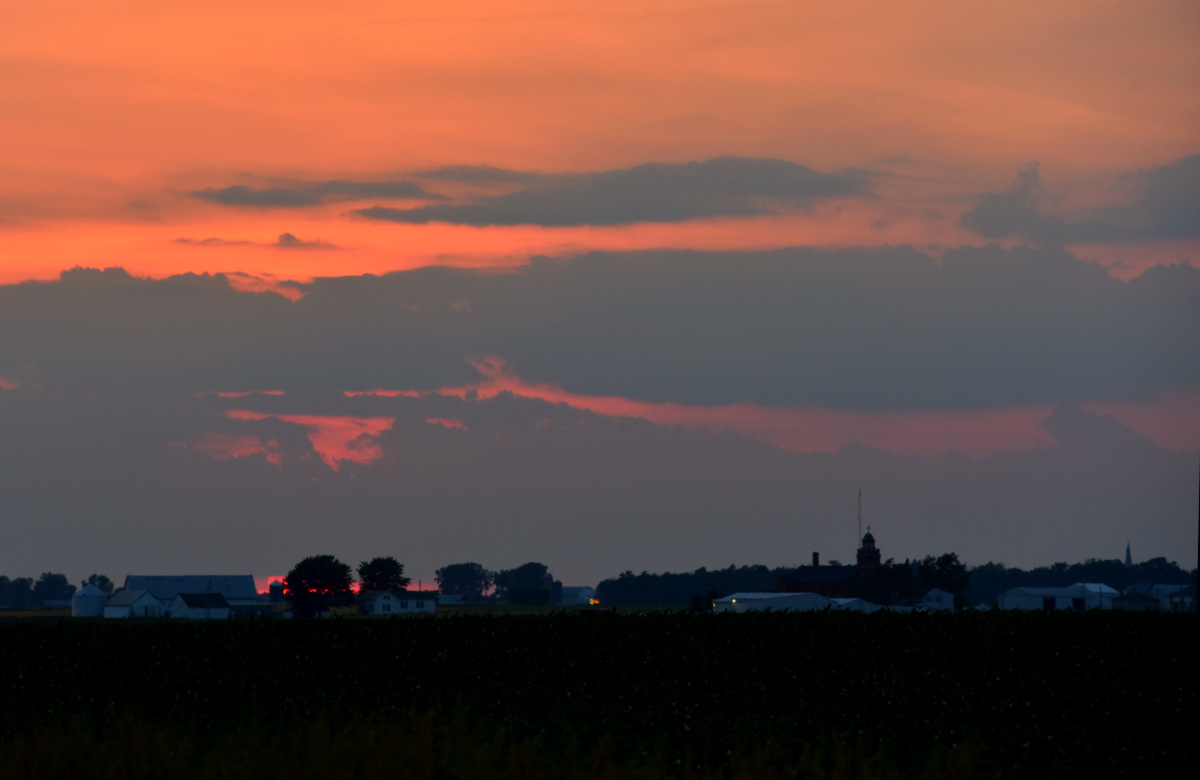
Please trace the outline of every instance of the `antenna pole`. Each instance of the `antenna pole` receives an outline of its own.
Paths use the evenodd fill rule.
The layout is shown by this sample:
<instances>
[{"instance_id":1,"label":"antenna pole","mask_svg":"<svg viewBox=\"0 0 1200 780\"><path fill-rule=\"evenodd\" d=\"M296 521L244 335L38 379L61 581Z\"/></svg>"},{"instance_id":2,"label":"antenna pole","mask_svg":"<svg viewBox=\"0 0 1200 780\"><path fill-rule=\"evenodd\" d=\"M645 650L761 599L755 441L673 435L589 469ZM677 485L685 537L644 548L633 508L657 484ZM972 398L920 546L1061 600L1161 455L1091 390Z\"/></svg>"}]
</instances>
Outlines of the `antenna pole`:
<instances>
[{"instance_id":1,"label":"antenna pole","mask_svg":"<svg viewBox=\"0 0 1200 780\"><path fill-rule=\"evenodd\" d=\"M862 491L860 487L858 490L858 537L855 543L859 543L862 537L862 518L861 514L862 498Z\"/></svg>"}]
</instances>

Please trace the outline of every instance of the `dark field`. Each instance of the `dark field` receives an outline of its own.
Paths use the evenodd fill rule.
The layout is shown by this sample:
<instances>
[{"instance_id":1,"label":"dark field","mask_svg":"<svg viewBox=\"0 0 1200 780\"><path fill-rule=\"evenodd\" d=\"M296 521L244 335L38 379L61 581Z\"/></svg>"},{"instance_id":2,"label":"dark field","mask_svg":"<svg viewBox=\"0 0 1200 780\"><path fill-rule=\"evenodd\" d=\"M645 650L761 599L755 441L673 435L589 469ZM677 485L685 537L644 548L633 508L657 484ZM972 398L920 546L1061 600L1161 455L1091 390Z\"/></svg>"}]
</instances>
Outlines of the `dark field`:
<instances>
[{"instance_id":1,"label":"dark field","mask_svg":"<svg viewBox=\"0 0 1200 780\"><path fill-rule=\"evenodd\" d=\"M699 617L682 614L560 614L529 617L466 616L443 619L281 621L198 624L48 620L0 622L0 777L448 778L455 777L908 777L1173 775L1196 764L1190 723L1196 712L1195 616L1098 612L1086 614L751 614Z\"/></svg>"}]
</instances>

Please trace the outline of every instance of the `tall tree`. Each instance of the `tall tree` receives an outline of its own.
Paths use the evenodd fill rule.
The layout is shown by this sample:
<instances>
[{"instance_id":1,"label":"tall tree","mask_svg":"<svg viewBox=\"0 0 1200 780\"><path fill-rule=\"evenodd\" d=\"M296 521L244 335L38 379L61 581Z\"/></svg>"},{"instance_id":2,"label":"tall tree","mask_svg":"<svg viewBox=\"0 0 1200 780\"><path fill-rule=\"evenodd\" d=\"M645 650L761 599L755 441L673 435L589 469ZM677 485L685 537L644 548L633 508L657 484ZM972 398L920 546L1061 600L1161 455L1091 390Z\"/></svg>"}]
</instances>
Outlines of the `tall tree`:
<instances>
[{"instance_id":1,"label":"tall tree","mask_svg":"<svg viewBox=\"0 0 1200 780\"><path fill-rule=\"evenodd\" d=\"M43 572L33 586L33 599L38 602L67 600L73 595L76 589L74 585L70 584L66 576L59 573Z\"/></svg>"},{"instance_id":2,"label":"tall tree","mask_svg":"<svg viewBox=\"0 0 1200 780\"><path fill-rule=\"evenodd\" d=\"M93 573L85 580L80 584L83 586L91 585L97 588L103 592L111 595L115 588L114 583L105 575Z\"/></svg>"},{"instance_id":3,"label":"tall tree","mask_svg":"<svg viewBox=\"0 0 1200 780\"><path fill-rule=\"evenodd\" d=\"M305 558L290 570L284 581L284 593L292 606L295 617L312 617L332 606L353 603L354 595L351 586L353 582L351 567L331 555L321 555Z\"/></svg>"},{"instance_id":4,"label":"tall tree","mask_svg":"<svg viewBox=\"0 0 1200 780\"><path fill-rule=\"evenodd\" d=\"M411 578L403 575L404 566L393 557L378 557L360 563L357 569L360 585L360 591L372 590L397 592L406 588L411 583Z\"/></svg>"},{"instance_id":5,"label":"tall tree","mask_svg":"<svg viewBox=\"0 0 1200 780\"><path fill-rule=\"evenodd\" d=\"M550 588L553 581L546 565L535 562L529 562L515 568L497 572L494 577L495 595L502 600L508 600L512 589Z\"/></svg>"},{"instance_id":6,"label":"tall tree","mask_svg":"<svg viewBox=\"0 0 1200 780\"><path fill-rule=\"evenodd\" d=\"M434 574L442 593L461 596L465 602L480 601L487 590L492 587L494 581L495 573L488 570L478 563L469 562L449 565L439 569Z\"/></svg>"}]
</instances>

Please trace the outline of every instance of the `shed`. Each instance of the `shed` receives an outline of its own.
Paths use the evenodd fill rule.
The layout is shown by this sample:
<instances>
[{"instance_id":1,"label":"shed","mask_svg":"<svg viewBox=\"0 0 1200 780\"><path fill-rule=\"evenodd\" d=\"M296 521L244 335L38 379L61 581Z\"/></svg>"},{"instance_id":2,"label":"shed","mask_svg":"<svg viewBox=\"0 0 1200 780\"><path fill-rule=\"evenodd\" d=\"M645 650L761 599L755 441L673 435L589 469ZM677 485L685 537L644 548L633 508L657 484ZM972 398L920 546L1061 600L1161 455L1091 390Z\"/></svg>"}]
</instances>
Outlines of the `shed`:
<instances>
[{"instance_id":1,"label":"shed","mask_svg":"<svg viewBox=\"0 0 1200 780\"><path fill-rule=\"evenodd\" d=\"M169 613L171 618L179 618L193 620L224 620L230 618L230 606L224 596L219 593L184 593L175 597L170 604Z\"/></svg>"},{"instance_id":2,"label":"shed","mask_svg":"<svg viewBox=\"0 0 1200 780\"><path fill-rule=\"evenodd\" d=\"M162 617L165 613L164 604L147 591L139 590L132 590L123 588L112 595L104 604L104 618L143 618Z\"/></svg>"},{"instance_id":3,"label":"shed","mask_svg":"<svg viewBox=\"0 0 1200 780\"><path fill-rule=\"evenodd\" d=\"M713 601L714 612L737 612L760 611L769 609L775 611L811 611L824 609L833 605L831 599L816 593L781 593L739 592Z\"/></svg>"},{"instance_id":4,"label":"shed","mask_svg":"<svg viewBox=\"0 0 1200 780\"><path fill-rule=\"evenodd\" d=\"M102 617L104 613L104 608L108 595L94 585L88 584L72 596L71 603L72 617Z\"/></svg>"}]
</instances>

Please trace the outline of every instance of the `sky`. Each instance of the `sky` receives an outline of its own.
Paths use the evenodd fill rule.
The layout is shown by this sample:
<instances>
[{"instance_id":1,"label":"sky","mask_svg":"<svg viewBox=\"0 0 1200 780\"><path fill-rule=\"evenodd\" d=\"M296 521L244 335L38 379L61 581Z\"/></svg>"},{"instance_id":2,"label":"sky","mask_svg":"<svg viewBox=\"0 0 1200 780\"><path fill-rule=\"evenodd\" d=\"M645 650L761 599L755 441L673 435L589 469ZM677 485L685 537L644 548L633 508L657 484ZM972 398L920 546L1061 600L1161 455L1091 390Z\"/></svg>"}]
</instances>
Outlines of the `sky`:
<instances>
[{"instance_id":1,"label":"sky","mask_svg":"<svg viewBox=\"0 0 1200 780\"><path fill-rule=\"evenodd\" d=\"M886 560L955 551L971 566L993 561L1024 567L1132 554L1196 567L1200 396L1200 8L1189 2L1011 2L994 7L948 2L446 2L427 9L392 3L0 2L0 574L252 573L264 581L309 555L332 554L350 563L391 554L425 584L446 564L472 560L494 570L539 560L567 584L591 584L624 571L669 570L852 559L857 545L856 494Z\"/></svg>"}]
</instances>

